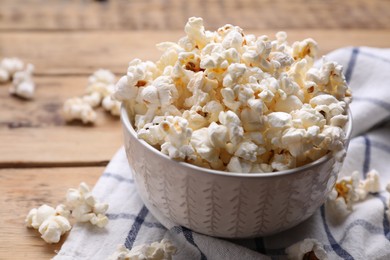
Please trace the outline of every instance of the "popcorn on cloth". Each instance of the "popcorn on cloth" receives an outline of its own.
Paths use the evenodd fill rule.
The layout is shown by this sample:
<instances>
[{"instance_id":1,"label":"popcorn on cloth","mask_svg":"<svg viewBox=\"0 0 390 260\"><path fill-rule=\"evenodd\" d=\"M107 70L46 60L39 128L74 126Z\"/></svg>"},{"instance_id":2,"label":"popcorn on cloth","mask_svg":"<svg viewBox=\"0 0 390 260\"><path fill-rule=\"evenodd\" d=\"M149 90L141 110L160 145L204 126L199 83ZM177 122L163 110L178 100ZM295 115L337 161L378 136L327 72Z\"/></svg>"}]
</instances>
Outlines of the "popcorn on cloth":
<instances>
[{"instance_id":1,"label":"popcorn on cloth","mask_svg":"<svg viewBox=\"0 0 390 260\"><path fill-rule=\"evenodd\" d=\"M328 208L332 216L336 219L342 219L348 215L353 209L353 206L356 202L365 200L369 193L376 193L381 191L381 186L379 174L374 168L367 173L367 177L361 181L360 177L360 173L357 171L355 171L349 176L344 177L337 181L328 198L327 203Z\"/></svg>"},{"instance_id":2,"label":"popcorn on cloth","mask_svg":"<svg viewBox=\"0 0 390 260\"><path fill-rule=\"evenodd\" d=\"M105 214L108 208L108 203L99 203L96 199L91 193L90 189L86 183L82 182L77 190L72 188L67 191L66 198L66 204L70 211L71 209L71 216L75 218L77 222L88 222L101 228L107 225L108 219Z\"/></svg>"},{"instance_id":3,"label":"popcorn on cloth","mask_svg":"<svg viewBox=\"0 0 390 260\"><path fill-rule=\"evenodd\" d=\"M327 260L328 258L325 250L324 249L322 244L315 239L308 238L298 242L285 249L285 251L287 254L288 259L297 260L308 259L312 259Z\"/></svg>"},{"instance_id":4,"label":"popcorn on cloth","mask_svg":"<svg viewBox=\"0 0 390 260\"><path fill-rule=\"evenodd\" d=\"M136 246L129 250L122 245L118 247L117 251L108 258L111 260L171 260L173 255L176 253L177 249L169 240L164 239L159 242L154 242L150 244L144 244Z\"/></svg>"},{"instance_id":5,"label":"popcorn on cloth","mask_svg":"<svg viewBox=\"0 0 390 260\"><path fill-rule=\"evenodd\" d=\"M127 74L117 82L113 96L118 100L126 102L138 136L172 158L212 169L239 172L268 172L285 170L304 165L321 157L329 152L339 155L337 159L342 159L346 138L344 128L349 119L346 111L351 100L351 92L342 73L342 65L323 59L323 65L318 69L313 67L314 61L318 52L316 43L312 38L288 44L286 32L278 32L275 41L264 35L259 37L245 34L241 28L228 24L215 31L206 31L201 18L191 17L185 26L185 35L177 42L164 42L156 45L163 53L156 63L135 59L129 63ZM168 116L179 118L181 123L174 137L173 132L168 135L161 128L159 118ZM172 145L172 138L179 140L185 151L180 151L177 145Z\"/></svg>"}]
</instances>

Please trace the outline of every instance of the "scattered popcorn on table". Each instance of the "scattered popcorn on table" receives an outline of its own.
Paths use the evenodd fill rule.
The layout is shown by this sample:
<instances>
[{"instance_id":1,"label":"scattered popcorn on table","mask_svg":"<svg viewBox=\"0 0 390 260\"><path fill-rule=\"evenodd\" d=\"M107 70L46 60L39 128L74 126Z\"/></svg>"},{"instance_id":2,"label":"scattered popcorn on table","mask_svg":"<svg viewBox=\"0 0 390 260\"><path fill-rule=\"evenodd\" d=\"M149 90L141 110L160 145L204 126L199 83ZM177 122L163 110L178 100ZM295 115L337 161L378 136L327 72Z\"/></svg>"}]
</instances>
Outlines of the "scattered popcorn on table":
<instances>
[{"instance_id":1,"label":"scattered popcorn on table","mask_svg":"<svg viewBox=\"0 0 390 260\"><path fill-rule=\"evenodd\" d=\"M66 204L60 204L55 208L49 206L45 204L39 207L30 210L25 220L26 226L30 228L38 229L46 243L58 243L62 235L71 229L71 225L69 219L71 216L75 218L77 222L88 222L101 228L105 227L109 221L105 214L108 208L108 204L98 202L92 194L87 184L82 182L77 189L68 189L66 196Z\"/></svg>"},{"instance_id":2,"label":"scattered popcorn on table","mask_svg":"<svg viewBox=\"0 0 390 260\"><path fill-rule=\"evenodd\" d=\"M1 60L0 65L0 69L6 71L8 74L8 80L12 79L15 73L19 71L22 71L24 67L24 62L17 58L5 58Z\"/></svg>"},{"instance_id":3,"label":"scattered popcorn on table","mask_svg":"<svg viewBox=\"0 0 390 260\"><path fill-rule=\"evenodd\" d=\"M303 260L307 259L324 260L328 259L326 252L324 249L322 244L315 239L304 239L304 240L292 245L285 250L287 254L288 259L297 260Z\"/></svg>"},{"instance_id":4,"label":"scattered popcorn on table","mask_svg":"<svg viewBox=\"0 0 390 260\"><path fill-rule=\"evenodd\" d=\"M343 218L351 212L353 208L353 204L359 201L366 200L368 193L375 193L379 192L381 188L379 174L376 170L372 169L367 174L366 179L360 180L360 175L358 171L354 171L351 176L341 178L335 185L335 186L328 197L327 204L331 214L339 219Z\"/></svg>"},{"instance_id":5,"label":"scattered popcorn on table","mask_svg":"<svg viewBox=\"0 0 390 260\"><path fill-rule=\"evenodd\" d=\"M67 191L66 198L66 204L71 211L71 215L75 218L77 222L88 222L101 228L107 225L108 219L105 214L108 208L108 204L98 202L92 194L87 184L83 182L80 184L78 189L74 189L72 188Z\"/></svg>"},{"instance_id":6,"label":"scattered popcorn on table","mask_svg":"<svg viewBox=\"0 0 390 260\"><path fill-rule=\"evenodd\" d=\"M32 74L34 70L34 66L32 64L28 64L25 70L18 71L14 73L13 78L13 82L12 80L13 85L9 90L11 94L27 99L32 99L34 95L35 87L35 85L32 79Z\"/></svg>"},{"instance_id":7,"label":"scattered popcorn on table","mask_svg":"<svg viewBox=\"0 0 390 260\"><path fill-rule=\"evenodd\" d=\"M176 253L177 249L169 240L164 239L160 242L154 242L150 245L146 244L135 246L129 251L124 245L119 246L117 250L109 259L112 260L171 260L173 255Z\"/></svg>"},{"instance_id":8,"label":"scattered popcorn on table","mask_svg":"<svg viewBox=\"0 0 390 260\"><path fill-rule=\"evenodd\" d=\"M82 99L77 97L66 100L63 107L63 111L64 117L66 121L81 120L84 124L93 123L96 121L97 117L96 113L89 104Z\"/></svg>"},{"instance_id":9,"label":"scattered popcorn on table","mask_svg":"<svg viewBox=\"0 0 390 260\"><path fill-rule=\"evenodd\" d=\"M71 229L71 226L68 219L69 215L69 211L65 209L64 205L61 204L55 209L45 204L36 209L37 208L31 209L27 216L25 222L28 227L36 229L41 233L43 239L48 243L55 243L59 242L61 235L62 235Z\"/></svg>"},{"instance_id":10,"label":"scattered popcorn on table","mask_svg":"<svg viewBox=\"0 0 390 260\"><path fill-rule=\"evenodd\" d=\"M323 59L323 65L318 69L313 67L317 52L317 45L314 40L308 39L288 45L287 34L283 32L276 33L276 41L264 36L245 35L241 28L231 25L225 25L214 32L205 30L202 18L191 17L185 26L186 35L177 42L162 42L156 47L164 52L156 63L135 59L129 63L127 74L118 81L113 97L120 101L126 102L132 122L139 137L174 159L213 169L237 172L260 172L279 171L301 166L318 159L331 151L340 160L344 157L346 133L343 128L348 121L347 109L351 99L351 92L342 73L342 65ZM178 123L177 133L162 131L169 126L166 121L159 119L173 117Z\"/></svg>"},{"instance_id":11,"label":"scattered popcorn on table","mask_svg":"<svg viewBox=\"0 0 390 260\"><path fill-rule=\"evenodd\" d=\"M40 225L38 229L42 236L41 236L44 240L45 242L50 243L58 243L61 237L61 236L71 229L71 226L68 219L62 216L56 215L52 216L50 216Z\"/></svg>"},{"instance_id":12,"label":"scattered popcorn on table","mask_svg":"<svg viewBox=\"0 0 390 260\"><path fill-rule=\"evenodd\" d=\"M97 120L97 115L93 109L101 105L105 110L109 112L114 116L120 116L120 112L121 102L110 97L114 94L115 82L115 75L111 72L109 70L99 69L92 74L89 78L89 83L86 89L86 94L81 97L72 98L65 101L64 108L64 114L66 121L81 120L84 124L93 123Z\"/></svg>"}]
</instances>

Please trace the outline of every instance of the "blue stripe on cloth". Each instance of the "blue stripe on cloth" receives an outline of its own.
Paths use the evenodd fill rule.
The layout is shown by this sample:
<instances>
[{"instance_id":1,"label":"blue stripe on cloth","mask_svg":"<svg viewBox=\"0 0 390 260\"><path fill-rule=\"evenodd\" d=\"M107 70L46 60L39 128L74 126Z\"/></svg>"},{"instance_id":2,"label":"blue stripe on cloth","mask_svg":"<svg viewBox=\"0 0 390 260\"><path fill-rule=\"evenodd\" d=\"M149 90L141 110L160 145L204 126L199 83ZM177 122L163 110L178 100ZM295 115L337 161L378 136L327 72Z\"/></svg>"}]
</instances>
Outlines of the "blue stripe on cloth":
<instances>
[{"instance_id":1,"label":"blue stripe on cloth","mask_svg":"<svg viewBox=\"0 0 390 260\"><path fill-rule=\"evenodd\" d=\"M339 245L333 236L326 222L325 209L323 204L320 209L321 215L323 222L324 228L330 244L335 253L344 259L354 259L346 250L342 248L340 244Z\"/></svg>"},{"instance_id":2,"label":"blue stripe on cloth","mask_svg":"<svg viewBox=\"0 0 390 260\"><path fill-rule=\"evenodd\" d=\"M386 198L379 194L374 195L381 200L384 206L383 226L383 233L385 237L389 240L390 240L390 225L388 217L386 213L386 212L388 209L387 205L387 201Z\"/></svg>"},{"instance_id":3,"label":"blue stripe on cloth","mask_svg":"<svg viewBox=\"0 0 390 260\"><path fill-rule=\"evenodd\" d=\"M261 237L257 237L259 238L255 238L254 240L256 247L256 251L261 253L263 254L267 254L267 251L265 246L264 239Z\"/></svg>"},{"instance_id":4,"label":"blue stripe on cloth","mask_svg":"<svg viewBox=\"0 0 390 260\"><path fill-rule=\"evenodd\" d=\"M359 52L359 48L355 47L352 50L351 56L349 61L347 69L345 73L346 82L349 83L351 79L356 62L357 56Z\"/></svg>"},{"instance_id":5,"label":"blue stripe on cloth","mask_svg":"<svg viewBox=\"0 0 390 260\"><path fill-rule=\"evenodd\" d=\"M201 256L201 260L207 260L207 258L195 242L192 233L192 231L185 227L181 227L182 229L183 234L187 241L194 246L199 250Z\"/></svg>"},{"instance_id":6,"label":"blue stripe on cloth","mask_svg":"<svg viewBox=\"0 0 390 260\"><path fill-rule=\"evenodd\" d=\"M354 103L355 101L360 102L368 102L383 108L384 109L388 111L390 111L390 103L376 98L368 97L355 97L354 95L353 99Z\"/></svg>"},{"instance_id":7,"label":"blue stripe on cloth","mask_svg":"<svg viewBox=\"0 0 390 260\"><path fill-rule=\"evenodd\" d=\"M207 260L207 258L195 242L192 233L192 231L185 227L181 226L175 226L170 229L170 230L178 234L184 233L183 234L186 240L198 250L200 254L201 260Z\"/></svg>"},{"instance_id":8,"label":"blue stripe on cloth","mask_svg":"<svg viewBox=\"0 0 390 260\"><path fill-rule=\"evenodd\" d=\"M378 194L375 196L380 199L382 202L384 206L383 223L383 233L385 237L389 240L390 240L390 227L388 217L386 213L387 208L388 209L387 205L386 200L382 195ZM370 167L371 149L368 149L368 153L367 151L367 147L371 147L371 142L368 136L365 135L364 137L366 145L366 149L364 162L363 165L363 169L367 169ZM365 176L366 178L366 173Z\"/></svg>"},{"instance_id":9,"label":"blue stripe on cloth","mask_svg":"<svg viewBox=\"0 0 390 260\"><path fill-rule=\"evenodd\" d=\"M365 143L365 149L363 165L363 175L365 179L366 177L370 167L371 155L371 143L369 137L366 135L363 136Z\"/></svg>"},{"instance_id":10,"label":"blue stripe on cloth","mask_svg":"<svg viewBox=\"0 0 390 260\"><path fill-rule=\"evenodd\" d=\"M124 244L126 248L131 249L133 246L134 242L136 239L139 231L141 227L145 220L145 218L148 213L148 209L144 206L143 206L140 211L136 217L132 226L125 241L125 244Z\"/></svg>"},{"instance_id":11,"label":"blue stripe on cloth","mask_svg":"<svg viewBox=\"0 0 390 260\"><path fill-rule=\"evenodd\" d=\"M382 234L382 228L374 226L373 224L363 219L357 219L352 222L344 229L344 233L342 238L340 239L339 244L343 244L345 240L351 229L357 226L363 227L365 229L372 234Z\"/></svg>"},{"instance_id":12,"label":"blue stripe on cloth","mask_svg":"<svg viewBox=\"0 0 390 260\"><path fill-rule=\"evenodd\" d=\"M130 219L134 220L138 217L137 216L133 214L123 213L116 214L112 213L109 213L105 215L111 220L122 219ZM164 226L159 223L150 222L144 221L143 224L144 226L152 228L166 229Z\"/></svg>"},{"instance_id":13,"label":"blue stripe on cloth","mask_svg":"<svg viewBox=\"0 0 390 260\"><path fill-rule=\"evenodd\" d=\"M134 180L129 178L126 178L120 175L112 173L106 172L102 174L102 177L112 178L118 180L116 181L123 182L134 183Z\"/></svg>"}]
</instances>

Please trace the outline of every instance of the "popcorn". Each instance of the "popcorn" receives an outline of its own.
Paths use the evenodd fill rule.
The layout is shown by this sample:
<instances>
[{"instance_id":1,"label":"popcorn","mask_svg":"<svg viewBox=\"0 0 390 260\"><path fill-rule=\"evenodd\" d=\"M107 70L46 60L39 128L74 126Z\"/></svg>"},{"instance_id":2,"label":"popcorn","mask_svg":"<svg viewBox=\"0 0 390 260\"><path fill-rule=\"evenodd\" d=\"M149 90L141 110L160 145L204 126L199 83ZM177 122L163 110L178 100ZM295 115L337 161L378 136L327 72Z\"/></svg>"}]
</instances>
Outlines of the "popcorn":
<instances>
[{"instance_id":1,"label":"popcorn","mask_svg":"<svg viewBox=\"0 0 390 260\"><path fill-rule=\"evenodd\" d=\"M25 70L18 71L13 74L13 85L10 89L10 93L17 96L27 99L32 99L34 95L35 85L33 81L32 80L32 75L34 68L33 64L28 64Z\"/></svg>"},{"instance_id":2,"label":"popcorn","mask_svg":"<svg viewBox=\"0 0 390 260\"><path fill-rule=\"evenodd\" d=\"M44 241L48 243L58 243L62 235L71 229L71 226L67 218L66 218L62 216L49 216L39 227L39 231L41 234Z\"/></svg>"},{"instance_id":3,"label":"popcorn","mask_svg":"<svg viewBox=\"0 0 390 260\"><path fill-rule=\"evenodd\" d=\"M71 229L71 226L68 219L70 212L66 209L64 205L60 204L55 209L45 204L36 209L37 208L31 209L27 216L25 222L28 227L36 229L40 232L41 236L45 242L50 243L55 243L59 242L61 235L62 235Z\"/></svg>"},{"instance_id":4,"label":"popcorn","mask_svg":"<svg viewBox=\"0 0 390 260\"><path fill-rule=\"evenodd\" d=\"M0 64L0 68L5 71L8 72L9 77L12 78L15 73L23 70L24 64L20 59L16 58L5 58L3 59L2 59Z\"/></svg>"},{"instance_id":5,"label":"popcorn","mask_svg":"<svg viewBox=\"0 0 390 260\"><path fill-rule=\"evenodd\" d=\"M115 82L115 76L111 71L103 69L100 69L96 71L89 77L89 83L91 84L98 83L96 82L102 83L106 85L114 84Z\"/></svg>"},{"instance_id":6,"label":"popcorn","mask_svg":"<svg viewBox=\"0 0 390 260\"><path fill-rule=\"evenodd\" d=\"M374 169L371 169L367 174L367 175L366 179L360 181L359 184L357 191L359 195L359 200L363 200L367 197L368 193L376 193L380 192L381 188L379 173Z\"/></svg>"},{"instance_id":7,"label":"popcorn","mask_svg":"<svg viewBox=\"0 0 390 260\"><path fill-rule=\"evenodd\" d=\"M109 96L108 96L103 99L102 106L105 110L110 112L112 115L119 116L120 114L120 112L121 102L118 101L111 98L113 97Z\"/></svg>"},{"instance_id":8,"label":"popcorn","mask_svg":"<svg viewBox=\"0 0 390 260\"><path fill-rule=\"evenodd\" d=\"M170 157L176 159L182 159L182 160L194 158L194 150L190 143L190 139L192 134L192 130L188 126L188 121L181 117L177 117L168 116L164 121L160 123L162 129L166 134L165 138L165 142L161 146L161 152L168 155Z\"/></svg>"},{"instance_id":9,"label":"popcorn","mask_svg":"<svg viewBox=\"0 0 390 260\"><path fill-rule=\"evenodd\" d=\"M30 227L37 229L38 229L41 224L50 216L54 215L56 211L55 209L45 204L36 209L37 208L31 209L25 221L27 226Z\"/></svg>"},{"instance_id":10,"label":"popcorn","mask_svg":"<svg viewBox=\"0 0 390 260\"><path fill-rule=\"evenodd\" d=\"M311 38L288 45L287 34L283 32L276 33L276 39L272 40L267 36L246 35L241 28L228 24L214 32L205 30L202 18L191 17L185 26L186 35L177 42L166 42L156 45L163 53L156 63L136 59L130 62L127 75L122 77L116 85L113 96L120 101L124 101L139 137L174 159L213 169L240 172L252 172L279 171L301 166L318 159L328 153L333 153L338 160L342 160L345 150L346 136L344 128L349 119L347 113L348 106L351 101L351 93L344 78L341 65L323 59L323 65L318 69L313 67L317 52L317 43ZM177 129L171 127L173 118L177 121ZM167 122L160 122L162 116Z\"/></svg>"},{"instance_id":11,"label":"popcorn","mask_svg":"<svg viewBox=\"0 0 390 260\"><path fill-rule=\"evenodd\" d=\"M136 246L129 250L122 245L118 247L117 251L108 259L112 260L120 260L124 259L129 260L172 260L172 255L176 254L177 250L176 247L168 240L164 239L159 242L154 242L151 244L144 244Z\"/></svg>"},{"instance_id":12,"label":"popcorn","mask_svg":"<svg viewBox=\"0 0 390 260\"><path fill-rule=\"evenodd\" d=\"M101 228L107 225L109 219L104 215L108 208L108 204L104 203L97 202L94 196L92 195L88 186L86 183L82 182L77 189L68 189L66 196L66 203L71 211L71 215L75 218L77 222L88 222Z\"/></svg>"},{"instance_id":13,"label":"popcorn","mask_svg":"<svg viewBox=\"0 0 390 260\"><path fill-rule=\"evenodd\" d=\"M63 108L64 116L66 121L81 120L84 124L93 123L96 121L97 117L96 113L93 110L91 106L87 102L80 98L76 97L77 98L72 98L65 101Z\"/></svg>"},{"instance_id":14,"label":"popcorn","mask_svg":"<svg viewBox=\"0 0 390 260\"><path fill-rule=\"evenodd\" d=\"M89 78L89 83L86 89L86 94L81 97L72 98L65 101L63 109L64 115L66 121L81 120L84 124L93 123L97 120L97 113L92 109L102 105L105 110L109 112L114 116L119 116L121 104L118 100L114 100L111 96L113 95L115 87L115 75L111 72L109 70L99 69L92 74Z\"/></svg>"},{"instance_id":15,"label":"popcorn","mask_svg":"<svg viewBox=\"0 0 390 260\"><path fill-rule=\"evenodd\" d=\"M345 177L338 181L332 191L328 198L328 203L331 212L337 213L340 217L344 217L352 211L352 207L354 203L359 200L359 195L357 190L359 185L359 173L356 171L352 173L352 176Z\"/></svg>"},{"instance_id":16,"label":"popcorn","mask_svg":"<svg viewBox=\"0 0 390 260\"><path fill-rule=\"evenodd\" d=\"M345 177L338 181L328 197L327 203L329 207L331 213L334 217L339 218L343 218L351 212L353 208L353 204L359 201L366 200L368 193L376 193L380 191L381 187L380 183L379 174L376 170L373 169L367 173L366 179L360 181L359 173L358 171L354 171L351 176Z\"/></svg>"},{"instance_id":17,"label":"popcorn","mask_svg":"<svg viewBox=\"0 0 390 260\"><path fill-rule=\"evenodd\" d=\"M325 251L323 246L320 242L315 239L308 238L296 243L285 249L285 251L287 254L288 259L296 260L309 259L315 259L324 260L328 259L326 251Z\"/></svg>"},{"instance_id":18,"label":"popcorn","mask_svg":"<svg viewBox=\"0 0 390 260\"><path fill-rule=\"evenodd\" d=\"M11 76L10 76L9 72L5 69L4 70L1 66L0 68L0 83L3 83L9 81Z\"/></svg>"}]
</instances>

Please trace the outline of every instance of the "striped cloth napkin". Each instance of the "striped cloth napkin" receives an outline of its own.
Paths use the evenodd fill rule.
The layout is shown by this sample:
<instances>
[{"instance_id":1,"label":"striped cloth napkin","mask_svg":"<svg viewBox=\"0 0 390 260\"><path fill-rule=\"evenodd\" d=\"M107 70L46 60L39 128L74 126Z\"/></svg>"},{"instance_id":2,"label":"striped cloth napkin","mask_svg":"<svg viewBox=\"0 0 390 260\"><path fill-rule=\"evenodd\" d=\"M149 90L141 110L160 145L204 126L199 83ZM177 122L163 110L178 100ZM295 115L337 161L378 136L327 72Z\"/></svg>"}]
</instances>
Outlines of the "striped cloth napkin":
<instances>
[{"instance_id":1,"label":"striped cloth napkin","mask_svg":"<svg viewBox=\"0 0 390 260\"><path fill-rule=\"evenodd\" d=\"M333 224L324 206L318 209L313 216L303 223L287 231L271 236L242 240L220 239L198 234L184 227L178 226L161 216L153 216L143 204L137 193L127 161L124 149L122 147L113 158L94 188L93 193L101 200L109 203L108 216L110 220L106 228L101 229L88 224L76 224L55 259L106 259L116 250L117 246L123 244L129 249L136 245L158 241L164 238L169 239L179 249L173 259L210 259L214 260L241 259L286 259L285 248L305 238L314 238L321 242L331 259L390 259L390 224L386 214L388 194L385 190L385 186L390 180L390 112L390 49L377 49L364 47L356 48L351 47L337 50L327 55L328 60L335 60L343 65L346 78L352 88L354 100L351 105L354 124L353 137L350 143L348 154L340 174L349 175L356 169L364 177L369 170L374 168L379 171L382 182L382 192L370 194L366 200L355 204L353 212L341 223Z\"/></svg>"}]
</instances>

